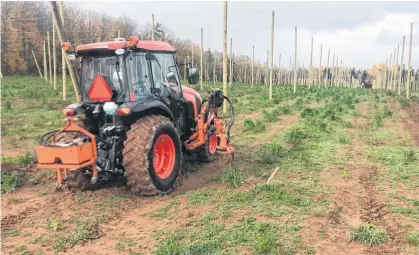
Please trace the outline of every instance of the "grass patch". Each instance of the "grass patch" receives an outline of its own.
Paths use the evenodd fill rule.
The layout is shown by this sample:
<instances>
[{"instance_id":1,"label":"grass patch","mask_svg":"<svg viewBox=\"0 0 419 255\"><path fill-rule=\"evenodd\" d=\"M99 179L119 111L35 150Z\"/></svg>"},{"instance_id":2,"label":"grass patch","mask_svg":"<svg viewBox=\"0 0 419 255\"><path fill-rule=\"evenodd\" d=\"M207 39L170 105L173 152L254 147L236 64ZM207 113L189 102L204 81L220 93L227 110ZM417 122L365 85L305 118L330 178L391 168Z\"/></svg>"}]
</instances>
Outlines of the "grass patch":
<instances>
[{"instance_id":1,"label":"grass patch","mask_svg":"<svg viewBox=\"0 0 419 255\"><path fill-rule=\"evenodd\" d=\"M241 172L238 168L232 167L228 167L224 172L221 178L221 180L223 183L227 183L231 188L236 188L240 186L244 183L243 177Z\"/></svg>"},{"instance_id":2,"label":"grass patch","mask_svg":"<svg viewBox=\"0 0 419 255\"><path fill-rule=\"evenodd\" d=\"M365 224L351 230L350 235L349 241L351 242L354 241L358 241L362 243L370 245L377 244L381 244L385 243L388 239L388 235L386 231L378 229L377 227L371 224Z\"/></svg>"},{"instance_id":3,"label":"grass patch","mask_svg":"<svg viewBox=\"0 0 419 255\"><path fill-rule=\"evenodd\" d=\"M414 232L413 232L408 235L407 238L408 243L409 243L415 246L419 246L419 230Z\"/></svg>"},{"instance_id":4,"label":"grass patch","mask_svg":"<svg viewBox=\"0 0 419 255\"><path fill-rule=\"evenodd\" d=\"M266 131L267 127L266 123L261 120L256 120L256 122L250 119L245 119L244 124L243 132L244 131L251 131L260 133L261 132Z\"/></svg>"},{"instance_id":5,"label":"grass patch","mask_svg":"<svg viewBox=\"0 0 419 255\"><path fill-rule=\"evenodd\" d=\"M9 230L4 230L2 231L2 235L6 237L11 237L18 236L20 234L20 230L18 229L13 229Z\"/></svg>"},{"instance_id":6,"label":"grass patch","mask_svg":"<svg viewBox=\"0 0 419 255\"><path fill-rule=\"evenodd\" d=\"M7 193L14 192L16 188L20 185L20 178L18 175L17 171L5 172L2 171L1 174L1 192L3 193Z\"/></svg>"},{"instance_id":7,"label":"grass patch","mask_svg":"<svg viewBox=\"0 0 419 255\"><path fill-rule=\"evenodd\" d=\"M227 226L221 223L218 223L212 218L200 220L201 228L197 231L196 227L184 230L175 234L170 234L160 241L160 244L154 252L157 255L203 254L240 254L236 247L241 247L251 251L254 254L293 254L299 248L307 248L301 242L298 232L300 228L296 228L286 225L280 226L270 223L257 221L255 217L250 216L242 219L239 223L231 226ZM280 236L285 238L277 238ZM293 240L289 239L296 238Z\"/></svg>"}]
</instances>

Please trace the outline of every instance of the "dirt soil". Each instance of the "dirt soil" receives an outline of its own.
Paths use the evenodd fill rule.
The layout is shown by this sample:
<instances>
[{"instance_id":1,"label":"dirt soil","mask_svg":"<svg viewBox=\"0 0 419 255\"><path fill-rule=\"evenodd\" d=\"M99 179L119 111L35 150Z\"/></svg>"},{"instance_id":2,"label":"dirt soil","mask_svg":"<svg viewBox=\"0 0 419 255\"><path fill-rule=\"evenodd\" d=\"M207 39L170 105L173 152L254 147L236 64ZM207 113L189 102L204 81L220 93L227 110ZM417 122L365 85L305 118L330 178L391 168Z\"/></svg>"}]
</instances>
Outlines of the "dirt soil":
<instances>
[{"instance_id":1,"label":"dirt soil","mask_svg":"<svg viewBox=\"0 0 419 255\"><path fill-rule=\"evenodd\" d=\"M46 254L55 254L54 247L47 240L34 243L34 237L52 233L45 228L49 219L59 218L64 230L74 221L83 221L94 215L105 219L89 228L93 233L93 239L69 249L62 254L129 254L114 249L119 237L139 240L137 247L142 247L141 254L151 254L157 242L153 236L163 229L184 227L193 219L200 219L211 204L180 210L176 217L159 218L151 217L150 212L162 211L164 206L175 200L182 205L187 204L187 193L203 187L222 189L216 181L227 164L225 156L219 156L218 160L212 163L198 165L199 170L188 175L183 181L182 185L169 195L153 197L140 197L130 194L126 187L110 185L93 192L74 193L67 190L61 191L54 191L54 174L41 173L33 166L23 171L26 176L39 179L37 183L25 185L14 193L2 194L1 215L2 232L19 229L21 234L17 236L2 236L2 254L15 254L16 247L25 246L27 250L41 250ZM322 172L322 184L331 188L333 192L327 195L333 202L324 217L309 215L301 224L301 234L305 242L314 247L317 254L399 254L400 245L404 237L402 232L403 218L397 218L389 212L382 193L378 193L375 181L380 175L378 165L366 161L364 155L366 146L360 136L369 132L366 128L372 115L372 107L367 103L360 103L356 109L366 116L352 118L353 127L346 130L352 139L344 149L336 152L348 159L343 165L343 169L350 173L350 178L344 179L340 177L342 169L337 166ZM389 233L390 241L383 245L370 246L355 242L348 242L350 228L364 223L372 223L384 229ZM412 106L410 110L398 108L394 104L390 104L392 109L401 120L401 123L386 124L388 128L395 130L402 127L410 131L415 142L419 147L419 105ZM254 148L267 141L288 127L300 121L298 116L282 116L280 121L270 127L263 139L249 144L249 149ZM247 189L255 185L255 182L248 182L242 189ZM252 113L251 118L255 119L259 116ZM243 253L250 253L244 249ZM245 166L246 162L239 163Z\"/></svg>"}]
</instances>

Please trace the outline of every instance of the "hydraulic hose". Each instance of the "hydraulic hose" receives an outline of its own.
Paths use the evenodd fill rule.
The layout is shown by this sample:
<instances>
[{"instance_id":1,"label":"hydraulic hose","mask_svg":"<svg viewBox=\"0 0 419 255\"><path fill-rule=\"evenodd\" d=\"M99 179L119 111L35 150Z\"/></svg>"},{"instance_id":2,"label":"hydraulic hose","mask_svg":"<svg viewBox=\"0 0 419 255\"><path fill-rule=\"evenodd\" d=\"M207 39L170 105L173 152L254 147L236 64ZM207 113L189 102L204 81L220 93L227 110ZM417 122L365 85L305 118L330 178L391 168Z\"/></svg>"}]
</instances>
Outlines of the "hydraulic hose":
<instances>
[{"instance_id":1,"label":"hydraulic hose","mask_svg":"<svg viewBox=\"0 0 419 255\"><path fill-rule=\"evenodd\" d=\"M52 130L41 136L40 141L40 145L48 145L47 141L45 140L49 140L51 137L52 136L57 132L60 130Z\"/></svg>"},{"instance_id":2,"label":"hydraulic hose","mask_svg":"<svg viewBox=\"0 0 419 255\"><path fill-rule=\"evenodd\" d=\"M228 97L224 96L225 101L226 99L230 106L230 118L227 128L227 137L229 141L230 139L230 130L232 126L233 125L235 120L234 109L233 105Z\"/></svg>"}]
</instances>

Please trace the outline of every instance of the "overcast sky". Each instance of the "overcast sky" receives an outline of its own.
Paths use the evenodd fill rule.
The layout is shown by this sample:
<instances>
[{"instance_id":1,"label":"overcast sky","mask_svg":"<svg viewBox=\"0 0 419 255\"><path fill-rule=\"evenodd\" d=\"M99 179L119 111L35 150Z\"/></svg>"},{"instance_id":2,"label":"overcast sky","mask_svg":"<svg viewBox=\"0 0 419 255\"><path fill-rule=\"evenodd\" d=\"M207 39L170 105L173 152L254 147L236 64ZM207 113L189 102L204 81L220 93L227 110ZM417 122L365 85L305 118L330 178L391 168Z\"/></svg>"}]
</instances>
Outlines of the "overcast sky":
<instances>
[{"instance_id":1,"label":"overcast sky","mask_svg":"<svg viewBox=\"0 0 419 255\"><path fill-rule=\"evenodd\" d=\"M410 22L414 23L412 58L413 67L419 67L419 11L419 2L244 2L234 1L228 3L228 38L233 38L233 51L235 55L252 55L252 46L255 45L255 58L266 63L267 52L270 48L270 42L272 11L275 11L275 24L274 61L277 65L279 61L279 53L282 53L281 66L288 66L290 57L294 55L294 27L298 26L298 59L301 64L309 65L310 57L310 40L314 36L314 43L313 64L319 65L320 57L320 45L323 44L323 54L322 63L327 62L327 52L330 47L330 64L331 66L333 52L349 66L354 66L358 68L371 68L373 64L384 62L399 44L401 53L402 38L406 34L405 61L407 65ZM200 27L204 28L204 47L222 51L223 15L223 2L219 1L209 2L131 2L115 1L91 2L76 2L82 8L103 12L116 17L124 14L138 21L140 25L150 22L152 13L154 13L156 22L160 22L174 32L176 36L185 39L191 39L196 43L200 43Z\"/></svg>"}]
</instances>

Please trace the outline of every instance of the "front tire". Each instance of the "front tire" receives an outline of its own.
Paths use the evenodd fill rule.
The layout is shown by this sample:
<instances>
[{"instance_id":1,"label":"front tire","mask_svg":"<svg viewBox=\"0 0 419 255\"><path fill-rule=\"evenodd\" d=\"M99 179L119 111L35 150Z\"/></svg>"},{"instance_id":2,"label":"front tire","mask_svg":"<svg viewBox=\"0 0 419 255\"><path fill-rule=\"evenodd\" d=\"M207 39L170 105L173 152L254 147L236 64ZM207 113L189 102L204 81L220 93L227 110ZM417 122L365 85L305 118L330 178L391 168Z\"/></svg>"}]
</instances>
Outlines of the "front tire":
<instances>
[{"instance_id":1,"label":"front tire","mask_svg":"<svg viewBox=\"0 0 419 255\"><path fill-rule=\"evenodd\" d=\"M182 152L180 139L176 129L170 120L163 116L151 115L140 119L131 125L131 129L127 134L127 139L124 143L123 162L128 184L133 192L142 195L152 195L169 193L176 185L180 178L181 172Z\"/></svg>"},{"instance_id":2,"label":"front tire","mask_svg":"<svg viewBox=\"0 0 419 255\"><path fill-rule=\"evenodd\" d=\"M207 140L206 143L197 148L197 156L199 161L204 162L211 162L215 160L215 157L217 149L218 143L218 139L217 135L214 133L210 135L209 135Z\"/></svg>"}]
</instances>

